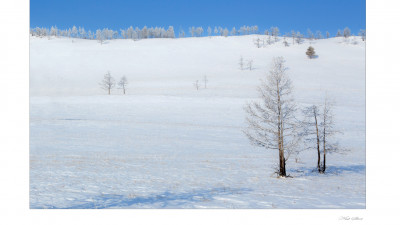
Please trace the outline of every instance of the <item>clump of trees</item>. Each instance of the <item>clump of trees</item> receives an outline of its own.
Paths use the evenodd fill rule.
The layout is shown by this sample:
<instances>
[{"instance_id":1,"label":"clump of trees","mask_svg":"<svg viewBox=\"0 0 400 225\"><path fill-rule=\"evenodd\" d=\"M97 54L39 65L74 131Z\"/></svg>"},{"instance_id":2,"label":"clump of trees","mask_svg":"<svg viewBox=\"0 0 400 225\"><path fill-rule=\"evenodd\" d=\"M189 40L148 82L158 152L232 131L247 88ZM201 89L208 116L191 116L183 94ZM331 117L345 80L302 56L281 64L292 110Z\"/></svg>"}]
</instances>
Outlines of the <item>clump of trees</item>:
<instances>
[{"instance_id":1,"label":"clump of trees","mask_svg":"<svg viewBox=\"0 0 400 225\"><path fill-rule=\"evenodd\" d=\"M251 59L246 60L246 65L247 65L245 68L245 62L243 57L241 56L240 56L239 60L239 64L238 62L240 70L242 70L246 69L250 70L250 71L254 69L253 65L254 61L255 60Z\"/></svg>"},{"instance_id":2,"label":"clump of trees","mask_svg":"<svg viewBox=\"0 0 400 225\"><path fill-rule=\"evenodd\" d=\"M201 86L200 82L201 81L197 80L193 83L193 87L194 86L196 90L199 90ZM208 80L207 76L203 76L202 80L204 85L204 89L207 89L207 85L209 80Z\"/></svg>"},{"instance_id":3,"label":"clump of trees","mask_svg":"<svg viewBox=\"0 0 400 225\"><path fill-rule=\"evenodd\" d=\"M292 154L298 154L301 149L302 140L306 145L308 149L314 149L317 153L317 171L324 174L326 170L327 153L338 151L338 144L333 142L333 137L337 132L334 127L334 115L332 109L332 102L327 97L322 106L312 105L302 110L305 119L301 120L296 117L298 109L292 95L293 88L292 83L287 74L287 67L284 65L285 61L282 56L273 59L270 71L266 78L257 89L260 97L262 101L248 103L244 108L247 114L246 120L247 128L243 131L253 145L278 152L279 169L275 172L281 177L287 177L286 165L287 161Z\"/></svg>"},{"instance_id":4,"label":"clump of trees","mask_svg":"<svg viewBox=\"0 0 400 225\"><path fill-rule=\"evenodd\" d=\"M30 28L30 36L43 37L62 37L86 39L97 40L102 43L107 40L118 39L129 39L136 40L154 38L176 38L174 27L169 25L167 29L163 27L149 27L145 26L142 28L130 26L129 28L117 30L114 30L106 28L93 31L87 30L83 27L76 27L75 25L71 28L61 29L56 26L53 26L49 28L42 27ZM261 34L258 25L254 25L252 26L243 26L239 28L233 27L230 31L227 27L215 26L213 30L210 26L206 29L201 26L198 27L190 26L188 33L192 37L213 36L231 36L257 34ZM264 34L268 37L258 40L255 44L260 48L274 43L280 40L279 39L280 31L278 27L272 27L269 29L265 29ZM301 34L301 32L292 30L287 36L291 36L293 40L293 44L301 44L305 35ZM318 39L322 39L323 35L320 31L316 31L315 34L309 29L307 31L307 37L309 40ZM350 29L346 27L343 32L339 29L335 37L343 37L348 38L351 34ZM179 38L183 38L187 36L185 32L181 28L178 35ZM329 32L326 32L326 39L330 36ZM361 32L359 35L363 36Z\"/></svg>"},{"instance_id":5,"label":"clump of trees","mask_svg":"<svg viewBox=\"0 0 400 225\"><path fill-rule=\"evenodd\" d=\"M308 107L303 110L303 112L305 119L303 123L304 131L303 135L307 146L311 146L317 150L317 171L320 173L325 173L326 169L327 154L333 152L339 151L338 143L332 141L332 137L339 132L334 128L334 116L332 108L333 108L333 101L326 97L322 105L313 105ZM323 154L322 163L321 160L321 154Z\"/></svg>"},{"instance_id":6,"label":"clump of trees","mask_svg":"<svg viewBox=\"0 0 400 225\"><path fill-rule=\"evenodd\" d=\"M115 88L116 83L115 79L112 77L110 72L108 71L104 76L102 81L99 84L101 88L102 89L106 91L107 91L108 95L111 95L111 90ZM122 89L124 95L126 94L126 90L128 85L128 81L126 77L127 76L123 76L118 83L118 88L121 89Z\"/></svg>"}]
</instances>

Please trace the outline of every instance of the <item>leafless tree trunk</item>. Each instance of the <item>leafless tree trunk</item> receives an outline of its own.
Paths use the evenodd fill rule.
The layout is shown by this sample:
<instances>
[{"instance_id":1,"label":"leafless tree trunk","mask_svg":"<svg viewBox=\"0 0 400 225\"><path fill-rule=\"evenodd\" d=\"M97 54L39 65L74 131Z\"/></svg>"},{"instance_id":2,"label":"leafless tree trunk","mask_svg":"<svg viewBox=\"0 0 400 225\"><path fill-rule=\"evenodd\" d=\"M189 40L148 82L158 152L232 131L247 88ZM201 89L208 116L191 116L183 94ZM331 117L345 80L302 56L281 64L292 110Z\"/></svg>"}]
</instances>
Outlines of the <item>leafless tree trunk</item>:
<instances>
[{"instance_id":1,"label":"leafless tree trunk","mask_svg":"<svg viewBox=\"0 0 400 225\"><path fill-rule=\"evenodd\" d=\"M199 80L197 80L192 84L195 86L196 90L199 90L200 85L199 84Z\"/></svg>"},{"instance_id":2,"label":"leafless tree trunk","mask_svg":"<svg viewBox=\"0 0 400 225\"><path fill-rule=\"evenodd\" d=\"M123 93L125 96L126 92L126 88L128 84L128 83L127 79L124 75L119 82L118 84L119 88L123 90Z\"/></svg>"},{"instance_id":3,"label":"leafless tree trunk","mask_svg":"<svg viewBox=\"0 0 400 225\"><path fill-rule=\"evenodd\" d=\"M240 56L239 63L240 69L243 70L244 68L244 60L242 56Z\"/></svg>"},{"instance_id":4,"label":"leafless tree trunk","mask_svg":"<svg viewBox=\"0 0 400 225\"><path fill-rule=\"evenodd\" d=\"M115 84L115 80L114 79L110 74L110 72L107 72L104 76L104 77L101 83L99 83L102 89L107 90L109 95L111 94L111 89L114 88Z\"/></svg>"},{"instance_id":5,"label":"leafless tree trunk","mask_svg":"<svg viewBox=\"0 0 400 225\"><path fill-rule=\"evenodd\" d=\"M317 152L317 171L321 173L321 163L320 142L320 135L319 128L320 124L318 122L320 115L318 106L314 105L306 108L303 112L306 118L306 120L304 123L304 128L305 130L303 134L306 138L305 139L306 143L311 142L311 143L315 141ZM309 139L308 136L312 136Z\"/></svg>"},{"instance_id":6,"label":"leafless tree trunk","mask_svg":"<svg viewBox=\"0 0 400 225\"><path fill-rule=\"evenodd\" d=\"M253 66L253 60L248 60L247 65L248 65L248 69L251 71L253 69L252 64Z\"/></svg>"},{"instance_id":7,"label":"leafless tree trunk","mask_svg":"<svg viewBox=\"0 0 400 225\"><path fill-rule=\"evenodd\" d=\"M334 129L334 116L332 110L333 103L326 97L325 97L323 113L322 118L323 119L322 124L322 129L323 155L323 162L321 170L322 173L325 173L326 169L326 161L327 153L330 152L338 151L338 144L336 143L331 143L330 138L331 137L337 133L338 133L338 131Z\"/></svg>"},{"instance_id":8,"label":"leafless tree trunk","mask_svg":"<svg viewBox=\"0 0 400 225\"><path fill-rule=\"evenodd\" d=\"M245 107L248 116L246 118L248 126L244 132L252 144L258 146L268 149L278 150L279 154L279 176L287 177L286 170L286 162L291 152L295 150L299 141L299 136L297 132L297 122L294 116L297 109L291 96L292 88L291 81L286 74L287 69L284 65L284 60L281 56L273 60L272 67L266 79L258 89L261 99L261 103L257 102L248 103Z\"/></svg>"},{"instance_id":9,"label":"leafless tree trunk","mask_svg":"<svg viewBox=\"0 0 400 225\"><path fill-rule=\"evenodd\" d=\"M205 76L203 77L204 85L205 90L207 87L207 83L208 81L207 76Z\"/></svg>"},{"instance_id":10,"label":"leafless tree trunk","mask_svg":"<svg viewBox=\"0 0 400 225\"><path fill-rule=\"evenodd\" d=\"M261 40L258 36L254 41L254 45L255 44L257 48L261 48L262 44L261 46Z\"/></svg>"}]
</instances>

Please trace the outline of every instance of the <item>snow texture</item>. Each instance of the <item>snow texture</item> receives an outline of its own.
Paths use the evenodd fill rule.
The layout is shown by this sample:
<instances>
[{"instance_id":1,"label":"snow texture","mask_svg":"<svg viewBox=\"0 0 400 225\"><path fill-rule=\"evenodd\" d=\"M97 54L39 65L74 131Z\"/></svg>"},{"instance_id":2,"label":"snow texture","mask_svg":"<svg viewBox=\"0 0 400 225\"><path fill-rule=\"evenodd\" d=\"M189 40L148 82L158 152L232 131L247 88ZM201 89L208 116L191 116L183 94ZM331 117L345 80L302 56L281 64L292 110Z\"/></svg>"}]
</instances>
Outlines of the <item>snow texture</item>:
<instances>
[{"instance_id":1,"label":"snow texture","mask_svg":"<svg viewBox=\"0 0 400 225\"><path fill-rule=\"evenodd\" d=\"M176 39L112 40L101 44L94 40L59 38L52 39L31 37L30 42L30 208L322 208L365 208L366 197L365 168L365 43L358 37L352 37L346 42L342 37L312 41L317 57L310 60L305 53L310 44L308 40L299 45L292 45L285 47L280 41L264 48L257 48L253 42L257 35L245 36L189 38ZM337 128L344 134L337 136L340 144L351 150L345 154L330 154L327 158L327 174L319 174L314 171L316 164L316 151L310 150L301 153L297 163L293 156L287 162L287 172L294 178L276 178L274 171L278 164L278 152L251 146L242 131L246 126L243 107L246 102L258 100L256 88L269 69L272 57L284 56L294 88L294 96L300 107L322 103L326 92L336 102L335 112ZM110 96L98 85L108 70L117 81L125 75L129 83L126 95L122 95L122 90L113 89ZM239 70L240 55L246 60L253 60L253 70ZM193 84L198 79L201 88L197 91ZM207 76L207 90L203 85L203 76Z\"/></svg>"}]
</instances>

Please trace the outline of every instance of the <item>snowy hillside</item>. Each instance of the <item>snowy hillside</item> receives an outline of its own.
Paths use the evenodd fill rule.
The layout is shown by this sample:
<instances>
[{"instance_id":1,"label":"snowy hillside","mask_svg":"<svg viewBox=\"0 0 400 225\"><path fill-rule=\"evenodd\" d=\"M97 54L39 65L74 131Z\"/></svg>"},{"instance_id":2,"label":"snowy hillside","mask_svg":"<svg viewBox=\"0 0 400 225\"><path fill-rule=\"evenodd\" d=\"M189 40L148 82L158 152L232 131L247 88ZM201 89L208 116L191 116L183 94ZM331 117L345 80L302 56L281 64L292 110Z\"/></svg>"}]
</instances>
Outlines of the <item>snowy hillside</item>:
<instances>
[{"instance_id":1,"label":"snowy hillside","mask_svg":"<svg viewBox=\"0 0 400 225\"><path fill-rule=\"evenodd\" d=\"M30 38L30 208L365 208L365 43L356 37L346 41L342 38L320 39L292 45L292 39L288 39L290 46L286 48L281 41L259 49L255 46L254 39L264 36L249 35L245 36L188 38L173 39L113 40L101 44L94 40L59 38ZM294 97L300 107L321 103L326 93L335 100L336 126L343 134L338 136L340 144L351 150L348 154L328 154L326 175L312 172L316 165L316 152L304 151L299 156L300 161L290 158L287 164L288 173L294 178L277 179L273 172L277 162L277 152L251 146L242 131L245 126L244 103L258 99L256 88L269 69L272 57L284 56L294 88ZM118 89L113 89L110 96L98 85L108 70L117 81L125 75L129 83L126 96ZM253 70L240 70L239 60L242 55L245 63L253 59ZM304 53L311 44L317 53L316 59L308 59ZM197 79L200 86L198 91L194 85ZM208 81L205 89L203 80L205 75Z\"/></svg>"}]
</instances>

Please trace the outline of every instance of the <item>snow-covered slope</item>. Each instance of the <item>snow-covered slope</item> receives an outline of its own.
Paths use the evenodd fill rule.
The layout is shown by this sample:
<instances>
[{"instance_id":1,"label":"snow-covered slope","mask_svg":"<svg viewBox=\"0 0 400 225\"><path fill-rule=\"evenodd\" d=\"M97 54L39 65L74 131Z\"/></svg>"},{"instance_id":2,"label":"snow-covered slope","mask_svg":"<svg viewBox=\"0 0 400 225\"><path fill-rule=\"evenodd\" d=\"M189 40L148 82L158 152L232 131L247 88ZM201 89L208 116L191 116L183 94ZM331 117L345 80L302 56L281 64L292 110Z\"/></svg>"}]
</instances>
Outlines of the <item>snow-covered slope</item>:
<instances>
[{"instance_id":1,"label":"snow-covered slope","mask_svg":"<svg viewBox=\"0 0 400 225\"><path fill-rule=\"evenodd\" d=\"M94 40L31 38L30 43L30 148L30 202L32 208L136 208L140 207L163 208L365 208L365 44L357 38L347 42L340 38L311 41L318 57L311 60L304 55L310 43L296 44L285 48L281 41L264 48L257 48L253 43L255 35L250 36L189 38L179 39L113 40L101 45ZM338 138L341 144L352 150L346 154L328 155L328 174L322 175L311 172L316 163L314 150L300 153L300 162L296 163L293 158L288 161L287 167L293 179L276 179L273 174L277 156L275 152L251 146L241 130L245 127L243 105L247 102L257 99L256 87L268 71L272 57L284 56L294 87L294 96L300 107L321 102L326 93L335 100L336 125L343 134ZM127 76L129 83L127 95L115 88L109 97L99 84L107 70L118 81L120 77ZM253 70L239 70L240 55L246 60L253 60ZM193 84L197 79L201 84L200 90L196 90ZM205 75L208 81L206 90L203 86L202 79Z\"/></svg>"}]
</instances>

